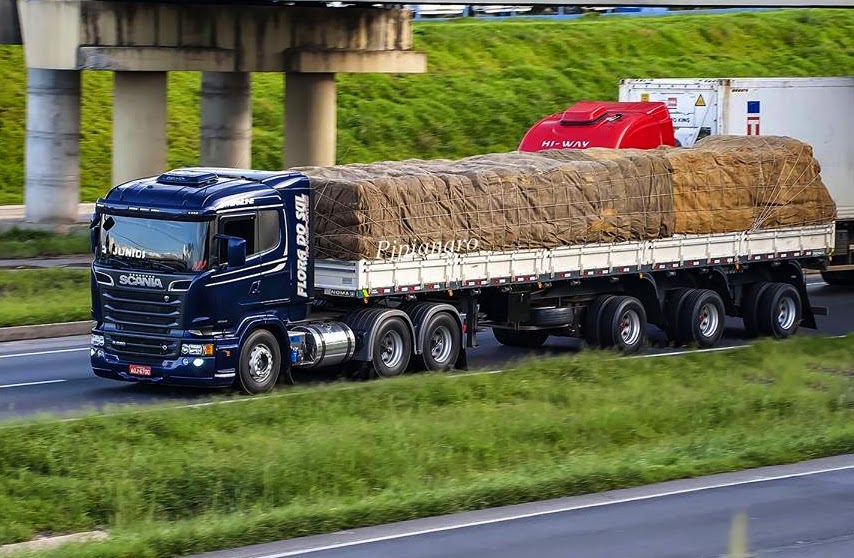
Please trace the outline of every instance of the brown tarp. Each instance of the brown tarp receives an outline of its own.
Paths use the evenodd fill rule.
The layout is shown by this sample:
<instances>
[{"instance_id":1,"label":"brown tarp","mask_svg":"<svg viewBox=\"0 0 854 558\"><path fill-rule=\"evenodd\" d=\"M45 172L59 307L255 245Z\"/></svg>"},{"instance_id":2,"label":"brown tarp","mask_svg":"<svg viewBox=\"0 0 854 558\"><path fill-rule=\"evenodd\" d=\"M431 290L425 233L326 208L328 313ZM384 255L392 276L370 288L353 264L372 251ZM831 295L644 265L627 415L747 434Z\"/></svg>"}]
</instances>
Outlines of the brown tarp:
<instances>
[{"instance_id":1,"label":"brown tarp","mask_svg":"<svg viewBox=\"0 0 854 558\"><path fill-rule=\"evenodd\" d=\"M809 145L787 137L765 136L711 136L701 140L691 149L662 149L672 168L674 209L676 214L675 233L715 233L828 223L835 218L835 205L820 177L820 167Z\"/></svg>"},{"instance_id":2,"label":"brown tarp","mask_svg":"<svg viewBox=\"0 0 854 558\"><path fill-rule=\"evenodd\" d=\"M710 137L691 149L627 150L603 149L545 151L536 153L517 152L481 155L459 160L415 160L294 169L307 174L315 190L316 256L349 260L386 258L404 253L432 253L447 247L456 252L526 248L545 248L584 243L652 239L681 233L744 231L757 224L764 227L826 222L833 218L834 207L818 175L818 166L808 145L785 138L754 138Z\"/></svg>"}]
</instances>

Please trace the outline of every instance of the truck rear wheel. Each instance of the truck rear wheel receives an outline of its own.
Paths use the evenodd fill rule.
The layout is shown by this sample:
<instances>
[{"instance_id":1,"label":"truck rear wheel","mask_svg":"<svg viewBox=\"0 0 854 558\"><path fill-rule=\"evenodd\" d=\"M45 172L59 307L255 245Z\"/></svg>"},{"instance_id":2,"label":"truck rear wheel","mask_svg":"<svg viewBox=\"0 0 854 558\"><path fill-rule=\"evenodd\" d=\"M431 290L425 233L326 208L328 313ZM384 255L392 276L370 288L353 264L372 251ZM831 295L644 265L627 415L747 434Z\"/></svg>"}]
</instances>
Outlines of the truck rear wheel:
<instances>
[{"instance_id":1,"label":"truck rear wheel","mask_svg":"<svg viewBox=\"0 0 854 558\"><path fill-rule=\"evenodd\" d=\"M252 332L244 342L240 352L238 381L242 390L249 394L257 394L267 392L273 389L278 379L282 362L281 353L277 339L268 331L261 328Z\"/></svg>"},{"instance_id":2,"label":"truck rear wheel","mask_svg":"<svg viewBox=\"0 0 854 558\"><path fill-rule=\"evenodd\" d=\"M614 297L614 295L603 295L598 297L587 307L584 321L583 334L585 341L589 347L593 348L600 347L600 333L602 317L606 306Z\"/></svg>"},{"instance_id":3,"label":"truck rear wheel","mask_svg":"<svg viewBox=\"0 0 854 558\"><path fill-rule=\"evenodd\" d=\"M759 301L757 313L757 321L759 332L763 335L781 339L793 335L797 330L800 323L802 310L800 295L795 287L787 283L772 283L764 292Z\"/></svg>"},{"instance_id":4,"label":"truck rear wheel","mask_svg":"<svg viewBox=\"0 0 854 558\"><path fill-rule=\"evenodd\" d=\"M457 361L461 348L462 340L460 328L456 319L446 312L439 312L430 318L423 328L422 353L419 358L420 368L430 371L445 371L451 369Z\"/></svg>"},{"instance_id":5,"label":"truck rear wheel","mask_svg":"<svg viewBox=\"0 0 854 558\"><path fill-rule=\"evenodd\" d=\"M644 344L646 324L646 312L639 300L630 296L616 296L611 299L606 306L601 320L600 343L603 348L615 348L619 351L626 354L632 354L638 351Z\"/></svg>"},{"instance_id":6,"label":"truck rear wheel","mask_svg":"<svg viewBox=\"0 0 854 558\"><path fill-rule=\"evenodd\" d=\"M539 348L546 342L549 336L548 331L538 330L515 330L500 328L492 328L493 334L497 341L503 345L507 346L527 348Z\"/></svg>"},{"instance_id":7,"label":"truck rear wheel","mask_svg":"<svg viewBox=\"0 0 854 558\"><path fill-rule=\"evenodd\" d=\"M374 371L378 377L393 377L404 373L408 366L413 352L413 341L410 334L409 328L403 320L397 317L392 317L382 322L373 338L372 361Z\"/></svg>"},{"instance_id":8,"label":"truck rear wheel","mask_svg":"<svg viewBox=\"0 0 854 558\"><path fill-rule=\"evenodd\" d=\"M666 299L665 306L666 332L669 340L676 345L683 345L688 341L680 335L679 324L679 318L682 307L686 299L695 289L689 288L680 288L669 292Z\"/></svg>"},{"instance_id":9,"label":"truck rear wheel","mask_svg":"<svg viewBox=\"0 0 854 558\"><path fill-rule=\"evenodd\" d=\"M750 337L758 337L761 333L758 326L759 301L764 292L773 284L769 282L761 281L748 286L744 292L741 303L741 314L746 334Z\"/></svg>"},{"instance_id":10,"label":"truck rear wheel","mask_svg":"<svg viewBox=\"0 0 854 558\"><path fill-rule=\"evenodd\" d=\"M694 342L701 348L706 348L714 346L722 336L725 324L725 307L722 299L715 291L704 289L695 289L689 294L682 305L679 316L679 336L683 341Z\"/></svg>"}]
</instances>

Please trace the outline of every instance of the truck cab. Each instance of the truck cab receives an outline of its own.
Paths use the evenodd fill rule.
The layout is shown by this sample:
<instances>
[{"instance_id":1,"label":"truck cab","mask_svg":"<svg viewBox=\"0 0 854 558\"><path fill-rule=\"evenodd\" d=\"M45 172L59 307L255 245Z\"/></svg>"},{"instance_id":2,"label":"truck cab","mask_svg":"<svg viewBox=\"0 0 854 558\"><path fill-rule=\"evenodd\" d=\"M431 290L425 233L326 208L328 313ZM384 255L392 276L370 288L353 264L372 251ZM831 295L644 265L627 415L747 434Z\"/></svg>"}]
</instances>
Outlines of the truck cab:
<instances>
[{"instance_id":1,"label":"truck cab","mask_svg":"<svg viewBox=\"0 0 854 558\"><path fill-rule=\"evenodd\" d=\"M243 380L264 385L270 374L279 374L270 366L276 351L287 344L286 325L306 319L312 298L311 235L310 231L311 191L307 178L299 173L247 171L232 169L188 168L120 184L97 202L91 225L92 248L95 256L92 266L92 309L95 326L92 333L91 364L96 375L120 380L207 386L231 386L238 378L238 358L245 336L260 325L277 338L253 356L254 374Z\"/></svg>"}]
</instances>

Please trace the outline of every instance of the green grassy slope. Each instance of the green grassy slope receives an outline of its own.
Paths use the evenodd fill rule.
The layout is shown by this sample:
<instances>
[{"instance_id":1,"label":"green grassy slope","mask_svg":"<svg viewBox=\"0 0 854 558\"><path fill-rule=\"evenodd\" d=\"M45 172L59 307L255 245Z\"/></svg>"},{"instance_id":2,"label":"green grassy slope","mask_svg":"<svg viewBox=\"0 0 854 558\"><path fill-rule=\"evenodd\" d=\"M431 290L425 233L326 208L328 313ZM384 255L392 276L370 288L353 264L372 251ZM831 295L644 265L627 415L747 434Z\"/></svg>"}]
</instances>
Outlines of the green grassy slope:
<instances>
[{"instance_id":1,"label":"green grassy slope","mask_svg":"<svg viewBox=\"0 0 854 558\"><path fill-rule=\"evenodd\" d=\"M854 345L851 340L804 336L784 342L765 342L730 353L699 353L665 359L626 359L590 352L577 356L526 362L503 374L471 375L420 374L383 381L282 389L266 396L192 409L138 409L77 420L0 424L0 544L29 539L35 535L109 527L115 540L78 552L65 548L49 555L68 557L165 557L369 524L608 489L847 452L854 450Z\"/></svg>"},{"instance_id":2,"label":"green grassy slope","mask_svg":"<svg viewBox=\"0 0 854 558\"><path fill-rule=\"evenodd\" d=\"M573 21L465 21L416 23L415 47L429 55L429 73L417 76L339 75L339 162L351 162L412 157L452 157L514 149L526 128L540 117L584 98L615 99L619 79L629 77L704 77L850 75L854 72L854 10L810 10L650 18L585 18ZM26 82L21 47L0 46L0 204L22 203ZM82 182L83 200L92 201L109 186L111 126L110 96L111 76L108 72L86 72L83 77ZM200 77L197 73L175 72L169 79L169 165L174 166L197 163ZM283 78L277 74L255 74L253 165L260 168L281 167Z\"/></svg>"}]
</instances>

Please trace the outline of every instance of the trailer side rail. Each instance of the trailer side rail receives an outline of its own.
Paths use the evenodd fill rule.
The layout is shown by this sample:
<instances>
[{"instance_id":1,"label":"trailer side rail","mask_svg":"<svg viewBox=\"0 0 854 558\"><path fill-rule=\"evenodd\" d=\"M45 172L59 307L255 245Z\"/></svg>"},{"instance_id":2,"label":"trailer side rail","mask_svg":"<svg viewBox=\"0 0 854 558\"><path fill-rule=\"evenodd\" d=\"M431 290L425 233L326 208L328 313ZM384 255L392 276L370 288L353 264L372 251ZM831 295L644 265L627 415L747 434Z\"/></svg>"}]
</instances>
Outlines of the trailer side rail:
<instances>
[{"instance_id":1,"label":"trailer side rail","mask_svg":"<svg viewBox=\"0 0 854 558\"><path fill-rule=\"evenodd\" d=\"M315 284L320 293L328 296L355 297L448 290L610 275L798 258L821 257L828 255L834 242L834 225L830 225L706 235L681 235L648 241L590 244L549 249L529 249L458 254L408 255L396 261L377 261L369 260L347 261L319 259L315 263Z\"/></svg>"}]
</instances>

